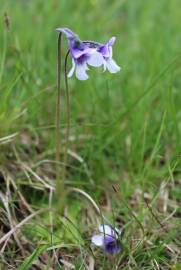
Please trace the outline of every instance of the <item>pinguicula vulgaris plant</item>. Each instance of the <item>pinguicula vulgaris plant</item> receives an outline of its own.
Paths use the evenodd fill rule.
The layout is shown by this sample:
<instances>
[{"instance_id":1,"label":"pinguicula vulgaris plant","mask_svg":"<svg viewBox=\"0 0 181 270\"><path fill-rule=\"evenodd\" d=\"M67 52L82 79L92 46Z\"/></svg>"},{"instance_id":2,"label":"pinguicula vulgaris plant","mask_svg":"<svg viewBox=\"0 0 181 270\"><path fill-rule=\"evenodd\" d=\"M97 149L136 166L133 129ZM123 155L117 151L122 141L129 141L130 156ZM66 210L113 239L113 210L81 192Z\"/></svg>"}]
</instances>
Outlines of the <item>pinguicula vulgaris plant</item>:
<instances>
[{"instance_id":1,"label":"pinguicula vulgaris plant","mask_svg":"<svg viewBox=\"0 0 181 270\"><path fill-rule=\"evenodd\" d=\"M104 44L94 41L82 41L77 34L73 32L67 28L57 28L56 30L58 33L58 50L57 81L57 85L58 93L57 97L56 114L56 171L56 175L57 191L59 198L63 205L65 193L64 183L65 177L65 171L67 163L67 152L69 135L70 123L70 113L68 83L68 78L75 74L78 80L87 80L89 77L87 73L90 66L95 67L103 67L103 71L107 70L112 73L120 72L120 68L113 59L112 47L114 43L116 38L112 37L108 42ZM65 34L68 42L68 50L65 57L64 68L65 88L66 92L67 120L66 137L66 141L64 155L64 165L63 174L61 175L62 179L60 179L59 158L60 160L60 108L61 86L61 40L62 34ZM67 64L69 54L72 58L72 66L69 72L67 72Z\"/></svg>"}]
</instances>

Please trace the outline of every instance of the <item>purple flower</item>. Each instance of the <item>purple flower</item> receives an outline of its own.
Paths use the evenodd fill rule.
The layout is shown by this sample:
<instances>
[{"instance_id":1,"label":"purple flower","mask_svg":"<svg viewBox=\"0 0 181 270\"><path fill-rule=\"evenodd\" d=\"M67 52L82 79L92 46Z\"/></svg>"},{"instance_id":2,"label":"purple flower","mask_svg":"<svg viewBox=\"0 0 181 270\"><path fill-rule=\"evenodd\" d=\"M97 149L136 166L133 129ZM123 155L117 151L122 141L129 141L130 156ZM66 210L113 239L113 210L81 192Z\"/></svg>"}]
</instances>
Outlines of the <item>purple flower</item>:
<instances>
[{"instance_id":1,"label":"purple flower","mask_svg":"<svg viewBox=\"0 0 181 270\"><path fill-rule=\"evenodd\" d=\"M116 38L114 37L113 37L104 45L100 46L98 50L102 55L104 59L104 64L103 62L104 68L104 72L107 68L110 73L115 73L121 70L120 69L120 68L112 58L113 53L112 51L112 47L115 42Z\"/></svg>"},{"instance_id":2,"label":"purple flower","mask_svg":"<svg viewBox=\"0 0 181 270\"><path fill-rule=\"evenodd\" d=\"M65 34L68 40L70 51L72 55L72 67L69 73L68 72L68 77L71 77L75 70L76 77L80 80L84 80L88 79L88 76L86 71L89 70L88 65L96 67L100 67L104 63L104 59L102 54L101 53L97 51L96 47L94 47L87 43L85 43L79 39L78 35L74 33L70 30L66 28L58 28L57 31Z\"/></svg>"},{"instance_id":3,"label":"purple flower","mask_svg":"<svg viewBox=\"0 0 181 270\"><path fill-rule=\"evenodd\" d=\"M110 254L114 254L118 253L122 250L122 246L119 240L119 231L116 227L115 229L107 225L101 226L100 224L99 229L100 234L94 235L91 240L93 244L97 246L102 247L103 252L109 253Z\"/></svg>"},{"instance_id":4,"label":"purple flower","mask_svg":"<svg viewBox=\"0 0 181 270\"><path fill-rule=\"evenodd\" d=\"M76 77L80 80L87 80L89 77L87 73L89 69L88 64L89 66L98 67L102 66L104 67L104 71L108 68L109 72L114 73L119 72L120 68L112 58L112 47L114 43L116 38L112 37L106 44L101 44L97 42L91 41L81 41L78 35L71 31L70 29L66 28L57 28L56 31L60 32L65 34L68 40L69 47L72 57L72 67L68 74L68 77L71 77L74 73L75 71Z\"/></svg>"}]
</instances>

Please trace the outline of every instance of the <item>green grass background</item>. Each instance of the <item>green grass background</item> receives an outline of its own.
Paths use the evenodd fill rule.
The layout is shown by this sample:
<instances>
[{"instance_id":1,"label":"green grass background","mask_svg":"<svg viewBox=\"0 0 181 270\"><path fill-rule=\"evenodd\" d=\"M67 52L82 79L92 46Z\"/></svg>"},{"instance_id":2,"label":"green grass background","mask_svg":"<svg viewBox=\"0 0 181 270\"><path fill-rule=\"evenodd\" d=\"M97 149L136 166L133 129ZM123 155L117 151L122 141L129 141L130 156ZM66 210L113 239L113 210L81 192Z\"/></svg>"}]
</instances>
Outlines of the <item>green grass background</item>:
<instances>
[{"instance_id":1,"label":"green grass background","mask_svg":"<svg viewBox=\"0 0 181 270\"><path fill-rule=\"evenodd\" d=\"M53 159L53 154L48 155L55 146L55 133L56 75L57 33L53 30L57 27L67 27L78 33L82 40L95 40L104 43L112 36L118 37L114 46L114 59L122 68L121 72L115 74L103 73L101 69L90 70L90 79L84 82L78 80L74 77L69 80L71 104L71 134L76 138L80 135L86 135L90 137L81 143L75 141L69 147L84 159L88 167L95 185L93 192L89 177L85 174L83 166L73 159L69 160L73 167L68 174L68 184L86 190L97 202L102 203L101 193L106 190L114 198L111 185L115 183L123 199L127 201L134 192L137 186L155 196L161 183L167 179L177 179L180 174L180 161L181 97L180 92L181 80L180 51L181 37L180 27L181 17L180 0L154 0L150 1L136 0L117 0L113 1L99 0L76 1L54 0L50 1L36 0L25 1L21 0L0 0L0 15L1 19L0 28L0 139L16 132L28 132L32 137L33 142L29 155L29 159L33 164L43 159ZM11 160L11 144L0 145L0 163L5 167ZM62 125L66 125L64 87L62 93ZM10 31L4 31L3 16L6 11L10 22ZM16 146L20 153L26 150L27 146L17 139ZM130 219L120 200L117 211L124 211L125 223ZM37 155L35 144L37 136L40 155ZM137 212L145 215L141 203ZM36 197L32 200L34 204L42 205ZM65 39L63 53L67 51L67 43ZM180 192L177 188L176 193Z\"/></svg>"}]
</instances>

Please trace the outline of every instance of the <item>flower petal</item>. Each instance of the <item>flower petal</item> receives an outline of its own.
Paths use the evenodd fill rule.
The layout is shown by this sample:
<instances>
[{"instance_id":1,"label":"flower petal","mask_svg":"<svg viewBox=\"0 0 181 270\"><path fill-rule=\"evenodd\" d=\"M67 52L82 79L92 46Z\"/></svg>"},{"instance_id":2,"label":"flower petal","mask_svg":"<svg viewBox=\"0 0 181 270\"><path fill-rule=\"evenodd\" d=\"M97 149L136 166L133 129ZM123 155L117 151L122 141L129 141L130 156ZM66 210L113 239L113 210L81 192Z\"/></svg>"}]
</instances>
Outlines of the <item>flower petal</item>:
<instances>
[{"instance_id":1,"label":"flower petal","mask_svg":"<svg viewBox=\"0 0 181 270\"><path fill-rule=\"evenodd\" d=\"M78 59L80 57L88 54L92 54L95 50L96 49L90 49L92 48L85 47L83 43L80 43L79 47L77 49L75 46L74 42L69 42L69 46L71 51L71 55L72 53L73 58Z\"/></svg>"},{"instance_id":2,"label":"flower petal","mask_svg":"<svg viewBox=\"0 0 181 270\"><path fill-rule=\"evenodd\" d=\"M114 228L110 226L105 224L106 225L102 226L103 225L99 225L99 231L104 234L104 232L105 231L106 238L106 242L110 242L116 239L118 239L120 233L119 229L115 227L116 228ZM104 228L104 229L103 231L103 226Z\"/></svg>"},{"instance_id":3,"label":"flower petal","mask_svg":"<svg viewBox=\"0 0 181 270\"><path fill-rule=\"evenodd\" d=\"M104 45L99 48L99 52L101 53L103 57L108 58L110 57L110 52L108 44Z\"/></svg>"},{"instance_id":4,"label":"flower petal","mask_svg":"<svg viewBox=\"0 0 181 270\"><path fill-rule=\"evenodd\" d=\"M104 236L101 234L97 235L94 235L91 239L92 243L96 245L97 246L103 246L104 244Z\"/></svg>"},{"instance_id":5,"label":"flower petal","mask_svg":"<svg viewBox=\"0 0 181 270\"><path fill-rule=\"evenodd\" d=\"M77 64L76 67L76 75L77 79L82 80L87 80L89 78L86 72L86 71L88 68L86 64L87 63L82 63L84 64Z\"/></svg>"},{"instance_id":6,"label":"flower petal","mask_svg":"<svg viewBox=\"0 0 181 270\"><path fill-rule=\"evenodd\" d=\"M100 225L99 226L99 231L104 234L105 231L105 235L112 236L110 235L114 235L112 234L113 230L109 225L104 224L104 226Z\"/></svg>"},{"instance_id":7,"label":"flower petal","mask_svg":"<svg viewBox=\"0 0 181 270\"><path fill-rule=\"evenodd\" d=\"M106 251L106 253L113 254L120 253L118 252L122 251L122 246L120 242L116 241L115 242L111 242L104 247L106 248L103 248L103 251L107 250Z\"/></svg>"},{"instance_id":8,"label":"flower petal","mask_svg":"<svg viewBox=\"0 0 181 270\"><path fill-rule=\"evenodd\" d=\"M112 46L109 46L109 58L112 58L113 53Z\"/></svg>"},{"instance_id":9,"label":"flower petal","mask_svg":"<svg viewBox=\"0 0 181 270\"><path fill-rule=\"evenodd\" d=\"M119 71L120 71L121 68L120 68L112 58L110 58L106 60L106 66L110 73L115 73Z\"/></svg>"},{"instance_id":10,"label":"flower petal","mask_svg":"<svg viewBox=\"0 0 181 270\"><path fill-rule=\"evenodd\" d=\"M110 46L113 46L114 42L115 44L116 38L117 37L111 37L111 38L108 42L109 47Z\"/></svg>"},{"instance_id":11,"label":"flower petal","mask_svg":"<svg viewBox=\"0 0 181 270\"><path fill-rule=\"evenodd\" d=\"M75 70L76 64L75 66L75 62L72 58L72 66L68 74L67 75L68 78L72 77L73 74Z\"/></svg>"},{"instance_id":12,"label":"flower petal","mask_svg":"<svg viewBox=\"0 0 181 270\"><path fill-rule=\"evenodd\" d=\"M99 67L102 65L103 65L104 61L104 59L101 53L95 51L95 52L92 53L87 60L87 62L90 66Z\"/></svg>"}]
</instances>

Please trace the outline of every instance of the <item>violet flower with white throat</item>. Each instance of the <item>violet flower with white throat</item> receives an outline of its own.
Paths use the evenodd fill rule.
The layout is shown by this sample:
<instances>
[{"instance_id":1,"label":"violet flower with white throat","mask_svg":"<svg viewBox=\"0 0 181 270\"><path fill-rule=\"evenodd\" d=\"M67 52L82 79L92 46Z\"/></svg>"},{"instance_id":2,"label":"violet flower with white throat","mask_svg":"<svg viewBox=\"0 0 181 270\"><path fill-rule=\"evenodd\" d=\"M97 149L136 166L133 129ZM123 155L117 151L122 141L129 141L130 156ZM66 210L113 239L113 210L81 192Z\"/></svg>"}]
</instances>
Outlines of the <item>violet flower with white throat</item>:
<instances>
[{"instance_id":1,"label":"violet flower with white throat","mask_svg":"<svg viewBox=\"0 0 181 270\"><path fill-rule=\"evenodd\" d=\"M80 80L87 80L89 77L87 73L87 70L89 70L88 65L95 67L99 67L104 64L104 59L103 55L99 52L97 51L96 47L92 46L90 46L90 44L85 43L79 39L78 35L74 33L70 30L66 28L57 28L56 31L64 33L68 39L69 47L72 57L72 67L67 76L70 78L74 73L75 71L76 77Z\"/></svg>"},{"instance_id":2,"label":"violet flower with white throat","mask_svg":"<svg viewBox=\"0 0 181 270\"><path fill-rule=\"evenodd\" d=\"M71 69L67 75L69 78L73 76L74 73L79 80L87 80L89 77L87 73L88 69L89 71L89 66L98 67L103 66L105 72L106 68L110 73L115 73L121 70L117 63L113 60L112 55L113 57L112 47L115 42L116 38L112 37L106 44L102 44L98 42L94 41L82 41L77 34L71 31L70 29L66 28L58 28L55 30L60 33L64 33L66 36L68 41L69 47L72 57L72 65Z\"/></svg>"},{"instance_id":3,"label":"violet flower with white throat","mask_svg":"<svg viewBox=\"0 0 181 270\"><path fill-rule=\"evenodd\" d=\"M99 225L99 234L92 236L91 240L93 244L97 246L102 248L103 252L103 253L114 254L118 253L122 251L122 246L119 239L120 234L119 230L108 225Z\"/></svg>"}]
</instances>

